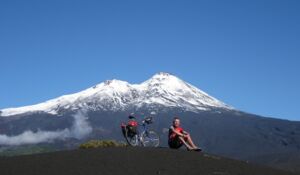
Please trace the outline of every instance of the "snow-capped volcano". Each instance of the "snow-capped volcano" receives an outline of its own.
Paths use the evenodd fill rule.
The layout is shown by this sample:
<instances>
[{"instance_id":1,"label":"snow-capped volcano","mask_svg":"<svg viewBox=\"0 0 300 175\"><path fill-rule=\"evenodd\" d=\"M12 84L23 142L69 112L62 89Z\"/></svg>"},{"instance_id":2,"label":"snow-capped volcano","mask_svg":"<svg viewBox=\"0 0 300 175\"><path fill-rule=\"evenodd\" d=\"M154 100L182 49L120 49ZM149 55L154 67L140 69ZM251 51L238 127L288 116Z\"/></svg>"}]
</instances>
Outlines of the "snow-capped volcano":
<instances>
[{"instance_id":1,"label":"snow-capped volcano","mask_svg":"<svg viewBox=\"0 0 300 175\"><path fill-rule=\"evenodd\" d=\"M102 139L122 140L123 136L119 127L122 122L126 121L129 113L135 113L138 121L155 112L155 121L150 127L160 135L162 147L167 146L168 130L174 116L179 116L183 122L183 127L188 129L192 133L194 142L208 152L236 159L251 160L255 163L273 161L272 157L279 157L282 162L278 162L278 166L289 161L296 162L300 160L288 156L300 154L300 123L263 117L239 111L210 96L197 88L173 75L166 73L158 73L146 81L139 84L131 84L127 82L118 80L109 80L77 93L63 96L35 105L16 108L12 108L0 110L0 145L19 145L41 143L55 144L61 149L78 148L78 144L85 140Z\"/></svg>"},{"instance_id":2,"label":"snow-capped volcano","mask_svg":"<svg viewBox=\"0 0 300 175\"><path fill-rule=\"evenodd\" d=\"M0 111L0 116L4 117L9 116L22 114L26 113L43 112L54 114L58 114L61 110L74 110L81 109L111 111L122 111L128 109L137 109L142 107L153 106L171 107L182 108L183 110L197 112L195 111L208 110L214 108L233 109L231 107L205 93L197 88L170 74L161 72L161 73L156 74L148 80L140 84L131 84L127 82L118 80L109 80L75 94L65 95L36 105L14 108L4 109Z\"/></svg>"}]
</instances>

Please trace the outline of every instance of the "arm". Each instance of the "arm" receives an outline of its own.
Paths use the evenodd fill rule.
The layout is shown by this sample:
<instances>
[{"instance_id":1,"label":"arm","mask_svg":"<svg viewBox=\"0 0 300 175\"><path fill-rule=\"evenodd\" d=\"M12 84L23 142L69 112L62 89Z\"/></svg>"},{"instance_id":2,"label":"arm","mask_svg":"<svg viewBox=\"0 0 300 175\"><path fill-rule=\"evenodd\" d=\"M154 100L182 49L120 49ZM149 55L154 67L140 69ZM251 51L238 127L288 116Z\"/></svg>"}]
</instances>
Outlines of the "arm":
<instances>
[{"instance_id":1,"label":"arm","mask_svg":"<svg viewBox=\"0 0 300 175\"><path fill-rule=\"evenodd\" d=\"M170 128L175 134L176 132L176 136L177 135L184 137L184 134L179 132L175 130L173 126L171 126Z\"/></svg>"},{"instance_id":2,"label":"arm","mask_svg":"<svg viewBox=\"0 0 300 175\"><path fill-rule=\"evenodd\" d=\"M186 131L183 131L184 136L185 135L189 135L190 134Z\"/></svg>"}]
</instances>

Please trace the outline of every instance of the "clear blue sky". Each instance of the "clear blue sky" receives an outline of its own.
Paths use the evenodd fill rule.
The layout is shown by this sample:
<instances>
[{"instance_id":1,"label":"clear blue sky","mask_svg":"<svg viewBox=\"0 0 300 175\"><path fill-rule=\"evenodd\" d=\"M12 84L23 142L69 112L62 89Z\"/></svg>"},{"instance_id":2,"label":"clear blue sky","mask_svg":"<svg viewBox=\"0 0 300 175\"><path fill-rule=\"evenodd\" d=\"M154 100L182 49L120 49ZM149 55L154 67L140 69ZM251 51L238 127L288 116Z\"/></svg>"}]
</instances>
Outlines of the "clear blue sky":
<instances>
[{"instance_id":1,"label":"clear blue sky","mask_svg":"<svg viewBox=\"0 0 300 175\"><path fill-rule=\"evenodd\" d=\"M192 1L174 0L170 1L158 0L116 1L112 0L108 1L69 0L30 1L0 0L0 108L23 106L38 103L65 94L74 93L99 83L105 80L114 78L128 81L132 83L139 83L149 78L157 72L163 71L172 73L205 91L211 95L241 110L266 116L295 120L300 120L299 100L300 96L300 1L294 0L248 0L224 1L220 0Z\"/></svg>"}]
</instances>

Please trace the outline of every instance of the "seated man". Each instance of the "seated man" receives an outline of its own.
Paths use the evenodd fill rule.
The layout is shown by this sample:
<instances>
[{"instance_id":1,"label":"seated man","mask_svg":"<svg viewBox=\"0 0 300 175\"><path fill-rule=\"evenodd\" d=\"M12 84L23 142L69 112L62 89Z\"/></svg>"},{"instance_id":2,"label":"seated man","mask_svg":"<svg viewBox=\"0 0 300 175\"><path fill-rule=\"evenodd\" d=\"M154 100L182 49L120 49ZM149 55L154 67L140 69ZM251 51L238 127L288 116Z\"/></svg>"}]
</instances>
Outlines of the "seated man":
<instances>
[{"instance_id":1,"label":"seated man","mask_svg":"<svg viewBox=\"0 0 300 175\"><path fill-rule=\"evenodd\" d=\"M178 149L179 148L183 145L185 145L186 146L188 150L199 151L201 151L201 149L196 146L193 142L191 138L189 133L183 130L180 126L180 119L177 117L176 116L173 120L173 125L170 127L169 132L169 138L168 143L170 148L174 149Z\"/></svg>"}]
</instances>

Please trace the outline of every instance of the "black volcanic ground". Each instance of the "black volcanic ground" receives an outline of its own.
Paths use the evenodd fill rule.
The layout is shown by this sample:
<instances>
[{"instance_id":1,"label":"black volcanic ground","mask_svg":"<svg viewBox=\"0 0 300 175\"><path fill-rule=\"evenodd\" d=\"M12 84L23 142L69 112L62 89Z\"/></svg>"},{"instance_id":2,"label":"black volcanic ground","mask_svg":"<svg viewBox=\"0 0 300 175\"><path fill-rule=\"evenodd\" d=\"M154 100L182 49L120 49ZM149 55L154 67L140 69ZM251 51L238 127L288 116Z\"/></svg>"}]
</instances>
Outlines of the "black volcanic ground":
<instances>
[{"instance_id":1,"label":"black volcanic ground","mask_svg":"<svg viewBox=\"0 0 300 175\"><path fill-rule=\"evenodd\" d=\"M149 149L151 148L99 148L97 149L78 150L68 151L62 151L58 152L25 156L7 157L0 157L0 174L3 175L98 175L115 174L146 175L185 175L183 174L191 175L195 174L196 175L292 175L292 173L260 166L254 165L239 161L216 157L196 152L190 152L183 150L172 150L165 148Z\"/></svg>"}]
</instances>

